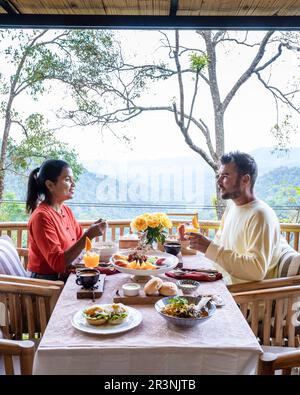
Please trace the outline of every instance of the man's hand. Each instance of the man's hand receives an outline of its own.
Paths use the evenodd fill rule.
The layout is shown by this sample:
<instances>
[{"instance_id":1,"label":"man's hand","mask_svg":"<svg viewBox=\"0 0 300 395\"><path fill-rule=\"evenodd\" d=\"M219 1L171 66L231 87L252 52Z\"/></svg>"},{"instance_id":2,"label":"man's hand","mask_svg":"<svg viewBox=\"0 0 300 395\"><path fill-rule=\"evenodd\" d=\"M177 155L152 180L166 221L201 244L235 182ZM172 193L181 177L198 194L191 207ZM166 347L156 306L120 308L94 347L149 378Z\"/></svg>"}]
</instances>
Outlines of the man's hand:
<instances>
[{"instance_id":1,"label":"man's hand","mask_svg":"<svg viewBox=\"0 0 300 395\"><path fill-rule=\"evenodd\" d=\"M186 233L186 234L190 243L190 248L196 250L201 251L199 252L205 253L207 249L211 242L211 240L203 235L196 233L190 232Z\"/></svg>"}]
</instances>

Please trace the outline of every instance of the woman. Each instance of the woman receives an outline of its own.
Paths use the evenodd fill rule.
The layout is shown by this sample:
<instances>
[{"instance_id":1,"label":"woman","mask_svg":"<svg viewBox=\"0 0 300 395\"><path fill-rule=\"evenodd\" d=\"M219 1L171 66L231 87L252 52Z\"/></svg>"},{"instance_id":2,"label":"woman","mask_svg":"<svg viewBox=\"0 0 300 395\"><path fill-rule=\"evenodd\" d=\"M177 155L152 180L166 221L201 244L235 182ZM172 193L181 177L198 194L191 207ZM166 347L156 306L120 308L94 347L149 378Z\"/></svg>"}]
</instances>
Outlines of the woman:
<instances>
[{"instance_id":1,"label":"woman","mask_svg":"<svg viewBox=\"0 0 300 395\"><path fill-rule=\"evenodd\" d=\"M31 277L40 279L57 280L65 277L73 261L79 256L85 245L86 236L92 239L103 234L106 227L106 222L100 219L92 225L84 232L76 220L70 208L64 205L64 201L73 198L75 188L75 184L72 171L68 164L61 160L50 159L45 161L40 167L33 170L29 175L26 205L27 212L32 214L28 223L29 233L29 260L28 269L31 273Z\"/></svg>"}]
</instances>

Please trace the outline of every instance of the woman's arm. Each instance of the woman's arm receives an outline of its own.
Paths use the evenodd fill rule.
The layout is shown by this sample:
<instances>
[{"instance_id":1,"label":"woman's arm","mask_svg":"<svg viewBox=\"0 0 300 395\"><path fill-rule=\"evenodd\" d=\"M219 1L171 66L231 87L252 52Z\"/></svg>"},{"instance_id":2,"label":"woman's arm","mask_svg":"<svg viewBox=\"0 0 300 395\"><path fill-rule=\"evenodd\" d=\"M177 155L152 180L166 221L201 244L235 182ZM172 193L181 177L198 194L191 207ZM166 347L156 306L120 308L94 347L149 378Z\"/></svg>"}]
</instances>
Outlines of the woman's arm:
<instances>
[{"instance_id":1,"label":"woman's arm","mask_svg":"<svg viewBox=\"0 0 300 395\"><path fill-rule=\"evenodd\" d=\"M105 221L101 219L95 223L90 226L77 241L76 243L72 245L69 249L64 252L64 258L66 266L67 267L71 265L72 263L78 256L84 248L85 244L86 237L88 237L92 240L96 237L101 236L105 230L106 226L106 221Z\"/></svg>"}]
</instances>

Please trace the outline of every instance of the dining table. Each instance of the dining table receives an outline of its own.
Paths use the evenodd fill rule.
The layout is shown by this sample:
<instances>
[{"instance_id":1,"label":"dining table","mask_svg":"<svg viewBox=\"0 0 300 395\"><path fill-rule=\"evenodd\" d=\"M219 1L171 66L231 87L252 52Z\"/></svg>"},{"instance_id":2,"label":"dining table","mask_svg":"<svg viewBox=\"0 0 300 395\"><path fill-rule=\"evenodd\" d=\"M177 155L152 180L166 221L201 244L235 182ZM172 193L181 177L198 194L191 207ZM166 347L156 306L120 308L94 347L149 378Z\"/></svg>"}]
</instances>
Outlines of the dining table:
<instances>
[{"instance_id":1,"label":"dining table","mask_svg":"<svg viewBox=\"0 0 300 395\"><path fill-rule=\"evenodd\" d=\"M156 310L153 304L127 304L143 318L138 325L126 331L117 333L90 333L77 329L72 323L76 315L80 314L84 308L97 304L112 303L117 291L121 289L123 284L133 281L130 275L124 272L106 276L103 295L98 299L77 299L77 292L80 288L75 282L76 274L70 275L58 300L36 352L33 371L34 375L59 375L64 374L79 375L83 374L116 375L202 375L209 374L250 375L255 373L258 360L262 351L261 347L226 286L224 280L201 282L197 290L197 294L210 295L219 295L225 304L221 307L216 308L212 316L193 327L177 327L163 318ZM199 252L197 255L183 256L183 267L212 269L214 264ZM164 281L177 281L164 274L157 275Z\"/></svg>"}]
</instances>

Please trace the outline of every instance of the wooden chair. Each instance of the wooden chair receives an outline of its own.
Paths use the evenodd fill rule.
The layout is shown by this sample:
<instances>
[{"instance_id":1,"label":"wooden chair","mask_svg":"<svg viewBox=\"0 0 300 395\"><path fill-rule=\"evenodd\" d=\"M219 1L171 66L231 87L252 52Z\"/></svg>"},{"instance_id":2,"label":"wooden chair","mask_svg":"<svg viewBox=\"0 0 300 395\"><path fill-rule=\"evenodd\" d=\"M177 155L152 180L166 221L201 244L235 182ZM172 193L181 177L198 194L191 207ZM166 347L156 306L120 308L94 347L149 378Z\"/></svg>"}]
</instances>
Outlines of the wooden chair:
<instances>
[{"instance_id":1,"label":"wooden chair","mask_svg":"<svg viewBox=\"0 0 300 395\"><path fill-rule=\"evenodd\" d=\"M12 282L11 276L4 281L0 281L0 327L6 339L21 340L26 333L29 339L40 339L46 328L49 319L62 289L61 284L56 285L56 281L39 280L26 278L18 278L18 281Z\"/></svg>"},{"instance_id":2,"label":"wooden chair","mask_svg":"<svg viewBox=\"0 0 300 395\"><path fill-rule=\"evenodd\" d=\"M0 274L0 282L2 281L7 282L11 282L23 284L27 284L43 286L48 287L48 286L53 287L57 287L59 288L59 292L53 292L50 303L51 303L51 312L55 306L57 300L64 286L64 282L62 281L57 281L38 279L31 278L7 275Z\"/></svg>"},{"instance_id":3,"label":"wooden chair","mask_svg":"<svg viewBox=\"0 0 300 395\"><path fill-rule=\"evenodd\" d=\"M298 328L298 317L300 308L299 304L300 296L300 285L265 289L232 294L235 300L239 304L241 312L247 320L253 332L259 339L261 344L265 346L283 346L294 347L299 345L299 338L296 334L296 328Z\"/></svg>"},{"instance_id":4,"label":"wooden chair","mask_svg":"<svg viewBox=\"0 0 300 395\"><path fill-rule=\"evenodd\" d=\"M20 371L21 375L32 375L33 364L34 356L34 343L31 341L26 341L4 340L0 339L0 358L2 354L4 357L4 370L7 375L11 375L15 374L14 364L14 360L13 356L18 356L19 358Z\"/></svg>"},{"instance_id":5,"label":"wooden chair","mask_svg":"<svg viewBox=\"0 0 300 395\"><path fill-rule=\"evenodd\" d=\"M238 293L242 292L253 291L263 289L276 288L280 287L293 286L300 285L300 275L296 275L298 276L282 277L283 278L268 279L260 281L256 281L236 284L229 285L227 286L228 290L232 293Z\"/></svg>"},{"instance_id":6,"label":"wooden chair","mask_svg":"<svg viewBox=\"0 0 300 395\"><path fill-rule=\"evenodd\" d=\"M278 355L270 353L265 353L260 357L258 367L258 375L275 375L275 371L282 370L283 375L288 375L292 373L292 369L298 367L298 373L299 375L300 359L300 350L295 351L291 351L282 353Z\"/></svg>"}]
</instances>

